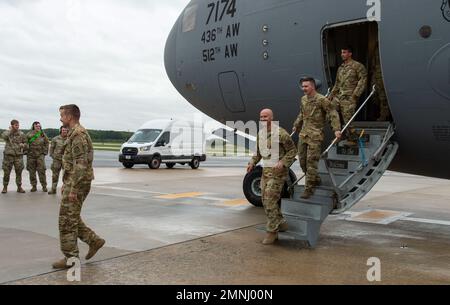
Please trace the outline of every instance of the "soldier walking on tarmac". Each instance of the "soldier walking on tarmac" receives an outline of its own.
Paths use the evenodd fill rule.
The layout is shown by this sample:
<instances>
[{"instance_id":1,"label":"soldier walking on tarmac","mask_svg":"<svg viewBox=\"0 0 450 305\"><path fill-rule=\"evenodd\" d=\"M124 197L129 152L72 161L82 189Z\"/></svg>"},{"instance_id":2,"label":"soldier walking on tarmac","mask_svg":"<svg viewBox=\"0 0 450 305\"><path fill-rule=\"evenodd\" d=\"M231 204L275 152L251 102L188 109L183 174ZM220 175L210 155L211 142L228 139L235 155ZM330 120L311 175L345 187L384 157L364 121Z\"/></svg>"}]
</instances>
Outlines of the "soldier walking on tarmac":
<instances>
[{"instance_id":1,"label":"soldier walking on tarmac","mask_svg":"<svg viewBox=\"0 0 450 305\"><path fill-rule=\"evenodd\" d=\"M104 246L105 240L99 237L94 231L87 227L81 218L81 209L91 189L91 183L94 178L93 165L94 152L92 142L87 130L80 124L79 120L81 115L78 106L72 104L59 107L62 125L70 129L64 146L63 163L64 172L63 177L62 198L59 217L60 247L65 257L51 265L56 269L61 269L68 268L67 261L70 258L79 258L79 251L77 242L78 238L89 245L89 251L85 257L87 261L94 256L100 248Z\"/></svg>"}]
</instances>

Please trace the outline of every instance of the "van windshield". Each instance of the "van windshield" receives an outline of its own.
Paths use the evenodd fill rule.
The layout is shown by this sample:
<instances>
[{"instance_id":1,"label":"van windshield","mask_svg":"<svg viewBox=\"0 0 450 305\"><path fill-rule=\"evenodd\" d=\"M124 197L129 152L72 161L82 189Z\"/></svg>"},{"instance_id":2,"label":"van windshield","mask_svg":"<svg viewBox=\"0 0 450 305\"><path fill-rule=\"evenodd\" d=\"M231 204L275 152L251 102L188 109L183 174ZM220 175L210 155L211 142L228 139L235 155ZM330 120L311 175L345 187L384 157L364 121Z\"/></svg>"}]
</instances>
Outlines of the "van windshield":
<instances>
[{"instance_id":1,"label":"van windshield","mask_svg":"<svg viewBox=\"0 0 450 305\"><path fill-rule=\"evenodd\" d=\"M141 129L137 131L133 134L133 135L129 140L128 142L141 143L147 143L154 142L159 135L161 134L162 130L158 129Z\"/></svg>"}]
</instances>

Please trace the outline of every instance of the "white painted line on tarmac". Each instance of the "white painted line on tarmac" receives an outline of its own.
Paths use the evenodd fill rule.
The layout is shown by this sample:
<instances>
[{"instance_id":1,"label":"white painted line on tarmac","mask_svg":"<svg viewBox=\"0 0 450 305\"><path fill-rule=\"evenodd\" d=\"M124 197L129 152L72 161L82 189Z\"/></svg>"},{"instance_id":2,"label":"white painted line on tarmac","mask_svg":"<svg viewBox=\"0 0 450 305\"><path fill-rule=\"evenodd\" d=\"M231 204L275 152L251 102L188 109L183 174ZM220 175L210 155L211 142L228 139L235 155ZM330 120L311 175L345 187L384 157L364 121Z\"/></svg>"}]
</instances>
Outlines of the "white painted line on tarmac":
<instances>
[{"instance_id":1,"label":"white painted line on tarmac","mask_svg":"<svg viewBox=\"0 0 450 305\"><path fill-rule=\"evenodd\" d=\"M431 219L415 218L410 217L406 217L402 219L400 220L402 220L415 222L431 224L435 224L439 225L450 226L450 221L438 220Z\"/></svg>"},{"instance_id":2,"label":"white painted line on tarmac","mask_svg":"<svg viewBox=\"0 0 450 305\"><path fill-rule=\"evenodd\" d=\"M122 191L127 191L134 192L152 194L165 195L169 195L170 193L157 192L153 191L144 190L140 190L129 188L120 187L108 186L100 186L98 185L94 187L97 188L99 188L106 189Z\"/></svg>"},{"instance_id":3,"label":"white painted line on tarmac","mask_svg":"<svg viewBox=\"0 0 450 305\"><path fill-rule=\"evenodd\" d=\"M430 219L410 217L408 217L414 213L394 211L381 210L383 212L390 212L393 214L386 213L386 217L374 218L368 217L364 217L364 215L373 212L381 211L379 210L366 210L368 211L356 212L346 212L337 217L338 219L355 222L361 222L377 224L386 225L398 221L407 221L420 223L433 224L439 225L450 226L450 221Z\"/></svg>"}]
</instances>

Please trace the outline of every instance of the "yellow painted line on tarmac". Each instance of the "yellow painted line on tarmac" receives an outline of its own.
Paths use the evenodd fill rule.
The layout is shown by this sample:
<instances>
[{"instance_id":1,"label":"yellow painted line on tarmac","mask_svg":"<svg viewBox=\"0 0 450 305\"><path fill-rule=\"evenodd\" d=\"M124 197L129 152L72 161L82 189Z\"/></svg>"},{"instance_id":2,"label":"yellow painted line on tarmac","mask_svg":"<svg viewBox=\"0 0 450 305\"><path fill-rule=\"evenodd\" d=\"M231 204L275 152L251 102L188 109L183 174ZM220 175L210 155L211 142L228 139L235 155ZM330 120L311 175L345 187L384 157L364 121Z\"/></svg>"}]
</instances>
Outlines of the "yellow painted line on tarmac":
<instances>
[{"instance_id":1,"label":"yellow painted line on tarmac","mask_svg":"<svg viewBox=\"0 0 450 305\"><path fill-rule=\"evenodd\" d=\"M205 194L206 193L194 192L189 192L191 193L187 193L169 194L160 196L156 196L155 198L164 199L175 199L188 198L192 198L201 196Z\"/></svg>"},{"instance_id":2,"label":"yellow painted line on tarmac","mask_svg":"<svg viewBox=\"0 0 450 305\"><path fill-rule=\"evenodd\" d=\"M231 206L235 206L246 205L250 203L245 199L236 199L234 200L228 200L223 202L224 205Z\"/></svg>"}]
</instances>

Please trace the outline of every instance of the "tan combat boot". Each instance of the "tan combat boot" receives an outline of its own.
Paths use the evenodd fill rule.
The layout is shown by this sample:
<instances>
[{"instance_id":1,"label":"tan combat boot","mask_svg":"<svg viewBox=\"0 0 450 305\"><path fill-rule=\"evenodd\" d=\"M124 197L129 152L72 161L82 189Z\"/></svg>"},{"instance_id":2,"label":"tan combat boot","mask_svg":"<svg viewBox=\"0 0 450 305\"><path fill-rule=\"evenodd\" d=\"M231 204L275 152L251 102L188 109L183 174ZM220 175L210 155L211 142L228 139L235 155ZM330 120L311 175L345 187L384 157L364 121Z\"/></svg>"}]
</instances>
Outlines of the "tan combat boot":
<instances>
[{"instance_id":1,"label":"tan combat boot","mask_svg":"<svg viewBox=\"0 0 450 305\"><path fill-rule=\"evenodd\" d=\"M281 232L286 232L288 229L288 224L289 223L285 222L281 224L280 224L278 229L280 233Z\"/></svg>"},{"instance_id":2,"label":"tan combat boot","mask_svg":"<svg viewBox=\"0 0 450 305\"><path fill-rule=\"evenodd\" d=\"M352 147L358 146L358 144L356 140L352 139L347 139L346 144L347 146Z\"/></svg>"},{"instance_id":3,"label":"tan combat boot","mask_svg":"<svg viewBox=\"0 0 450 305\"><path fill-rule=\"evenodd\" d=\"M99 239L90 245L89 246L89 250L85 258L87 260L91 259L97 252L98 250L104 246L105 242L105 240L100 238L101 239Z\"/></svg>"},{"instance_id":4,"label":"tan combat boot","mask_svg":"<svg viewBox=\"0 0 450 305\"><path fill-rule=\"evenodd\" d=\"M314 190L309 188L306 188L304 192L301 196L302 199L308 199L314 194Z\"/></svg>"},{"instance_id":5,"label":"tan combat boot","mask_svg":"<svg viewBox=\"0 0 450 305\"><path fill-rule=\"evenodd\" d=\"M54 183L52 184L52 188L50 192L48 192L49 195L53 195L57 193L57 185L58 184Z\"/></svg>"},{"instance_id":6,"label":"tan combat boot","mask_svg":"<svg viewBox=\"0 0 450 305\"><path fill-rule=\"evenodd\" d=\"M63 258L63 259L57 261L52 264L52 268L55 269L67 269L71 266L67 266L67 258Z\"/></svg>"},{"instance_id":7,"label":"tan combat boot","mask_svg":"<svg viewBox=\"0 0 450 305\"><path fill-rule=\"evenodd\" d=\"M316 187L321 185L322 182L320 177L315 181L314 186L316 186Z\"/></svg>"},{"instance_id":8,"label":"tan combat boot","mask_svg":"<svg viewBox=\"0 0 450 305\"><path fill-rule=\"evenodd\" d=\"M4 187L1 193L4 194L8 193L7 192L7 186L4 186Z\"/></svg>"},{"instance_id":9,"label":"tan combat boot","mask_svg":"<svg viewBox=\"0 0 450 305\"><path fill-rule=\"evenodd\" d=\"M269 245L274 244L274 243L278 238L278 233L276 232L267 232L266 236L262 242L263 245Z\"/></svg>"},{"instance_id":10,"label":"tan combat boot","mask_svg":"<svg viewBox=\"0 0 450 305\"><path fill-rule=\"evenodd\" d=\"M17 191L17 193L23 193L21 194L26 193L24 189L20 186L18 186Z\"/></svg>"},{"instance_id":11,"label":"tan combat boot","mask_svg":"<svg viewBox=\"0 0 450 305\"><path fill-rule=\"evenodd\" d=\"M32 186L32 190L31 188L30 192L36 192L37 191L37 187L36 186Z\"/></svg>"}]
</instances>

